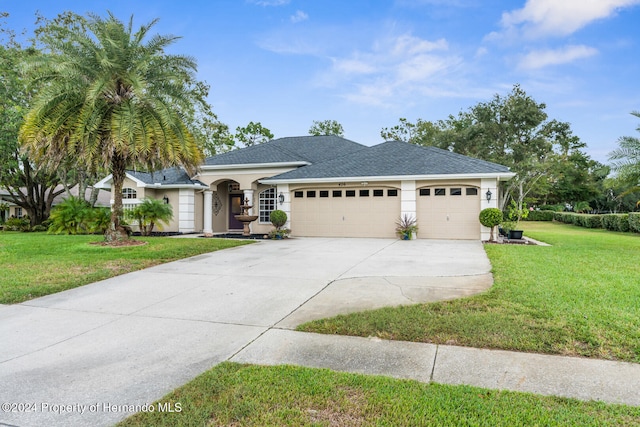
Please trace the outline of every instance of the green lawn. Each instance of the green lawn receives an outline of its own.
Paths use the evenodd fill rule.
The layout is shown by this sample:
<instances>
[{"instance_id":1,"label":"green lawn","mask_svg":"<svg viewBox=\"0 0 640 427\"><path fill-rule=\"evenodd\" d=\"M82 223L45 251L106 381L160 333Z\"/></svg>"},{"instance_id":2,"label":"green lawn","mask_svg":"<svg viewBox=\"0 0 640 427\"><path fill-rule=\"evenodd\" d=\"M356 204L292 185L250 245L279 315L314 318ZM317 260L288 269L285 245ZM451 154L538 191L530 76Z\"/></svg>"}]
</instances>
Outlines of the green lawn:
<instances>
[{"instance_id":1,"label":"green lawn","mask_svg":"<svg viewBox=\"0 0 640 427\"><path fill-rule=\"evenodd\" d=\"M89 244L89 242L100 242L103 236L81 236L51 235L43 233L0 232L0 303L7 304L16 303L80 286L93 282L159 264L204 253L241 245L248 242L225 239L181 239L156 237L135 239L149 242L145 245L125 247L107 247Z\"/></svg>"},{"instance_id":2,"label":"green lawn","mask_svg":"<svg viewBox=\"0 0 640 427\"><path fill-rule=\"evenodd\" d=\"M265 367L227 363L222 363L166 396L154 405L155 411L137 414L120 423L119 427L148 426L404 426L519 426L527 425L550 426L640 426L640 409L631 407L504 391L487 390L468 386L453 386L380 377L341 373L324 370L287 366ZM181 412L159 412L158 408L180 408Z\"/></svg>"},{"instance_id":3,"label":"green lawn","mask_svg":"<svg viewBox=\"0 0 640 427\"><path fill-rule=\"evenodd\" d=\"M540 222L524 224L526 235L550 243L553 247L504 245L484 245L494 270L495 285L487 292L477 296L452 301L382 309L311 322L300 326L298 330L342 335L373 336L389 339L567 355L640 362L640 235L579 228L574 226Z\"/></svg>"}]
</instances>

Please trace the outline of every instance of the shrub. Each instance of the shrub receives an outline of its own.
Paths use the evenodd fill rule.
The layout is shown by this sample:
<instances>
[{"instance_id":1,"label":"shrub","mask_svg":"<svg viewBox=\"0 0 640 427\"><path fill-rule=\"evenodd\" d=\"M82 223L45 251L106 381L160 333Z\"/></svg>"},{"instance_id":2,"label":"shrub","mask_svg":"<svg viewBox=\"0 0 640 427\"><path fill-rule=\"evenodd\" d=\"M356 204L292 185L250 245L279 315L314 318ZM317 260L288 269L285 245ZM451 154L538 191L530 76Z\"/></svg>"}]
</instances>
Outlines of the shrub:
<instances>
[{"instance_id":1,"label":"shrub","mask_svg":"<svg viewBox=\"0 0 640 427\"><path fill-rule=\"evenodd\" d=\"M565 206L561 204L557 204L555 205L543 205L538 208L543 211L563 212L565 207Z\"/></svg>"},{"instance_id":2,"label":"shrub","mask_svg":"<svg viewBox=\"0 0 640 427\"><path fill-rule=\"evenodd\" d=\"M71 196L52 209L50 217L51 225L49 228L49 233L78 234L84 234L88 232L88 227L87 223L89 218L91 207L86 201L77 197Z\"/></svg>"},{"instance_id":3,"label":"shrub","mask_svg":"<svg viewBox=\"0 0 640 427\"><path fill-rule=\"evenodd\" d=\"M30 231L30 223L29 219L25 218L10 218L5 221L4 230L13 231L24 231L22 232Z\"/></svg>"},{"instance_id":4,"label":"shrub","mask_svg":"<svg viewBox=\"0 0 640 427\"><path fill-rule=\"evenodd\" d=\"M616 215L616 230L622 232L627 232L630 230L629 225L629 215L627 214L618 214L620 215Z\"/></svg>"},{"instance_id":5,"label":"shrub","mask_svg":"<svg viewBox=\"0 0 640 427\"><path fill-rule=\"evenodd\" d=\"M270 216L270 220L273 226L278 230L283 226L285 225L287 220L287 216L285 212L281 210L275 210L271 212Z\"/></svg>"},{"instance_id":6,"label":"shrub","mask_svg":"<svg viewBox=\"0 0 640 427\"><path fill-rule=\"evenodd\" d=\"M629 213L629 225L630 231L638 233L640 233L640 213Z\"/></svg>"},{"instance_id":7,"label":"shrub","mask_svg":"<svg viewBox=\"0 0 640 427\"><path fill-rule=\"evenodd\" d=\"M629 214L607 214L602 216L602 220L603 228L613 231L626 232L630 230L630 225Z\"/></svg>"},{"instance_id":8,"label":"shrub","mask_svg":"<svg viewBox=\"0 0 640 427\"><path fill-rule=\"evenodd\" d=\"M587 228L601 228L602 226L602 219L600 215L589 215L585 214L579 216L579 221L581 226Z\"/></svg>"},{"instance_id":9,"label":"shrub","mask_svg":"<svg viewBox=\"0 0 640 427\"><path fill-rule=\"evenodd\" d=\"M287 238L291 231L290 229L284 228L280 228L272 230L268 233L269 238L274 239L278 239Z\"/></svg>"},{"instance_id":10,"label":"shrub","mask_svg":"<svg viewBox=\"0 0 640 427\"><path fill-rule=\"evenodd\" d=\"M32 227L31 231L36 232L43 232L47 231L47 227L41 224L37 225L34 225L36 226Z\"/></svg>"},{"instance_id":11,"label":"shrub","mask_svg":"<svg viewBox=\"0 0 640 427\"><path fill-rule=\"evenodd\" d=\"M528 221L553 221L554 217L554 212L551 210L537 210L535 211L530 211L528 217L525 219Z\"/></svg>"},{"instance_id":12,"label":"shrub","mask_svg":"<svg viewBox=\"0 0 640 427\"><path fill-rule=\"evenodd\" d=\"M503 214L501 210L496 208L485 208L480 212L479 216L479 220L482 225L490 228L491 232L490 236L490 240L493 241L494 239L493 233L495 227L501 223L503 219Z\"/></svg>"},{"instance_id":13,"label":"shrub","mask_svg":"<svg viewBox=\"0 0 640 427\"><path fill-rule=\"evenodd\" d=\"M89 215L89 230L93 233L105 234L110 225L111 216L110 209L105 207L105 208L97 207L99 208L92 208Z\"/></svg>"},{"instance_id":14,"label":"shrub","mask_svg":"<svg viewBox=\"0 0 640 427\"><path fill-rule=\"evenodd\" d=\"M171 205L165 203L161 200L152 198L144 198L141 204L137 205L133 210L126 211L126 216L130 219L137 220L140 231L143 236L150 236L155 226L157 225L159 229L163 229L161 223L168 224L173 217L173 213ZM104 220L104 218L98 216L99 219ZM110 221L105 225L109 226Z\"/></svg>"},{"instance_id":15,"label":"shrub","mask_svg":"<svg viewBox=\"0 0 640 427\"><path fill-rule=\"evenodd\" d=\"M616 214L604 214L606 215L602 215L602 226L604 229L611 230L615 230L616 228Z\"/></svg>"}]
</instances>

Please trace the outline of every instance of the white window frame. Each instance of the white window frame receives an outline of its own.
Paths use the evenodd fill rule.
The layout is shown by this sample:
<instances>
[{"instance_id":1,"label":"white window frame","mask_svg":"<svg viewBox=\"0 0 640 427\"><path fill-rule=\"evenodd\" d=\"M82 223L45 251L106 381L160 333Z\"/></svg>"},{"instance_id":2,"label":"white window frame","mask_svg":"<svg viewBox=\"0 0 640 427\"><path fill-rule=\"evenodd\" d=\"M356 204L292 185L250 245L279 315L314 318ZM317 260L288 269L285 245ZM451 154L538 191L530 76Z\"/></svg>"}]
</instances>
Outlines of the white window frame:
<instances>
[{"instance_id":1,"label":"white window frame","mask_svg":"<svg viewBox=\"0 0 640 427\"><path fill-rule=\"evenodd\" d=\"M126 187L122 189L122 198L125 199L137 199L137 190L134 189L129 187Z\"/></svg>"},{"instance_id":2,"label":"white window frame","mask_svg":"<svg viewBox=\"0 0 640 427\"><path fill-rule=\"evenodd\" d=\"M270 215L272 211L277 210L277 193L276 188L272 187L264 190L259 193L259 224L267 224L271 223L270 219Z\"/></svg>"}]
</instances>

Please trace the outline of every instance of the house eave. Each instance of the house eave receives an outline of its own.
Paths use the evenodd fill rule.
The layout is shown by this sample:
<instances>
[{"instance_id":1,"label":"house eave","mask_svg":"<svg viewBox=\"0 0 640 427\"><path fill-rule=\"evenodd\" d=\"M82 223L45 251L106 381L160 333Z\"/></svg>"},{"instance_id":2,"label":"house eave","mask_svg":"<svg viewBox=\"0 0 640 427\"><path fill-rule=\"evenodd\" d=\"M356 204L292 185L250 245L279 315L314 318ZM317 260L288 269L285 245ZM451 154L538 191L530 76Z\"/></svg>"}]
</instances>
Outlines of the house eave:
<instances>
[{"instance_id":1,"label":"house eave","mask_svg":"<svg viewBox=\"0 0 640 427\"><path fill-rule=\"evenodd\" d=\"M425 181L448 180L471 179L496 179L499 181L507 181L513 178L516 174L512 172L501 172L499 173L483 173L461 174L443 174L421 175L404 175L382 176L335 177L319 178L285 179L280 179L266 178L258 181L263 184L302 184L325 183L358 182L404 181Z\"/></svg>"},{"instance_id":2,"label":"house eave","mask_svg":"<svg viewBox=\"0 0 640 427\"><path fill-rule=\"evenodd\" d=\"M201 184L173 184L151 183L146 183L136 178L128 173L126 173L126 177L132 180L136 183L138 188L147 188L156 189L160 188L165 189L179 189L181 188L186 189L190 188L197 189L207 189L208 186ZM111 174L106 177L94 185L94 187L109 191L111 190L112 176Z\"/></svg>"}]
</instances>

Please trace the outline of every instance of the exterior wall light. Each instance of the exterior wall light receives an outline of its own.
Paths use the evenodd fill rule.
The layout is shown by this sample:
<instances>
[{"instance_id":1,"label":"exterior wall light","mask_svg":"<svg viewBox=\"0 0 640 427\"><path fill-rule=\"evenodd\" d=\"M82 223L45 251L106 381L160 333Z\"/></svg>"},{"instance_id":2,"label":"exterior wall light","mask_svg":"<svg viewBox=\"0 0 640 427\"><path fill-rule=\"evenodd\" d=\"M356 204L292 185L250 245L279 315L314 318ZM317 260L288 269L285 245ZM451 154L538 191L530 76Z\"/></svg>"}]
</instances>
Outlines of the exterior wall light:
<instances>
[{"instance_id":1,"label":"exterior wall light","mask_svg":"<svg viewBox=\"0 0 640 427\"><path fill-rule=\"evenodd\" d=\"M485 194L487 202L491 202L490 201L492 197L492 192L488 189L486 193Z\"/></svg>"},{"instance_id":2,"label":"exterior wall light","mask_svg":"<svg viewBox=\"0 0 640 427\"><path fill-rule=\"evenodd\" d=\"M284 203L285 199L285 197L283 193L281 192L278 197L278 200L281 206Z\"/></svg>"},{"instance_id":3,"label":"exterior wall light","mask_svg":"<svg viewBox=\"0 0 640 427\"><path fill-rule=\"evenodd\" d=\"M169 198L165 195L164 194L163 200L164 204L169 204Z\"/></svg>"}]
</instances>

